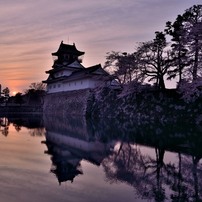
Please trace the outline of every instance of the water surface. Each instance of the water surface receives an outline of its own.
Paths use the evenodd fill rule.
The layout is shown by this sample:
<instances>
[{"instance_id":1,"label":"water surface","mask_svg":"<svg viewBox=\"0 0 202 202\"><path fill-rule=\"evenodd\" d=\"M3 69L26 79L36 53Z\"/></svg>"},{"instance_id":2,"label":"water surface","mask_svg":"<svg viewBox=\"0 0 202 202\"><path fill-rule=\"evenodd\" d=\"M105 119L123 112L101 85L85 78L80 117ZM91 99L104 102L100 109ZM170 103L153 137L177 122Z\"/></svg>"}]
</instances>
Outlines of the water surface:
<instances>
[{"instance_id":1,"label":"water surface","mask_svg":"<svg viewBox=\"0 0 202 202\"><path fill-rule=\"evenodd\" d=\"M202 194L202 166L201 161L202 151L201 147L202 139L200 126L183 126L155 125L136 126L135 123L121 121L117 124L117 120L109 123L109 120L98 121L86 120L82 117L66 118L46 117L15 117L1 118L0 137L0 141L1 145L0 150L0 201L4 202L31 201L42 201L46 202L57 201L100 201L104 202L113 201L120 202L125 201L129 202L140 201L200 201Z\"/></svg>"}]
</instances>

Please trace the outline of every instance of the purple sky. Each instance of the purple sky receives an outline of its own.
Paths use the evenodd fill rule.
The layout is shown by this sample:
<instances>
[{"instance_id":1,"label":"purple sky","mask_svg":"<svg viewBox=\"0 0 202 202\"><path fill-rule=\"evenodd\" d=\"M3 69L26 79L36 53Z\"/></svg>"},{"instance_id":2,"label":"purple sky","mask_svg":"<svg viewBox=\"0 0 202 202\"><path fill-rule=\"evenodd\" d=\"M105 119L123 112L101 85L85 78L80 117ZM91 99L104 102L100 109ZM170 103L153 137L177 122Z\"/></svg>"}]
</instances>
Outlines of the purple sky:
<instances>
[{"instance_id":1,"label":"purple sky","mask_svg":"<svg viewBox=\"0 0 202 202\"><path fill-rule=\"evenodd\" d=\"M85 52L83 63L85 67L100 63L103 65L105 61L106 52L115 51L120 51L133 52L137 42L153 40L155 31L163 31L166 21L174 21L178 14L182 14L184 10L195 4L200 4L202 0L119 0L41 0L37 1L29 0L0 0L0 82L3 88L9 87L11 91L22 92L33 82L39 82L47 78L45 71L51 69L52 63L52 58L51 53L57 51L59 45L62 40L66 43L75 43L78 49Z\"/></svg>"}]
</instances>

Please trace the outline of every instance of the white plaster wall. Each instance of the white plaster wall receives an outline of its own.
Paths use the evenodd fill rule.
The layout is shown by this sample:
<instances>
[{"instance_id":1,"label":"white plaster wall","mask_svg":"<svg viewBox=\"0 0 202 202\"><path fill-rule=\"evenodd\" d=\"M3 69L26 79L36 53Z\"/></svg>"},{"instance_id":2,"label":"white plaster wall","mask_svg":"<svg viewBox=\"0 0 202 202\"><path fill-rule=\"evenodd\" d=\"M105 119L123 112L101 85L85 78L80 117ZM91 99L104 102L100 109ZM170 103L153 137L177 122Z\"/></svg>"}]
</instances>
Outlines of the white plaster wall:
<instances>
[{"instance_id":1,"label":"white plaster wall","mask_svg":"<svg viewBox=\"0 0 202 202\"><path fill-rule=\"evenodd\" d=\"M62 76L68 76L72 74L72 71L68 70L65 70L57 72L54 74L55 78L58 78Z\"/></svg>"},{"instance_id":2,"label":"white plaster wall","mask_svg":"<svg viewBox=\"0 0 202 202\"><path fill-rule=\"evenodd\" d=\"M58 83L50 84L47 86L47 93L63 92L67 91L78 90L82 89L93 88L97 87L100 83L100 82L95 80L89 79L81 79L83 80L76 81L72 81L63 83L59 82Z\"/></svg>"},{"instance_id":3,"label":"white plaster wall","mask_svg":"<svg viewBox=\"0 0 202 202\"><path fill-rule=\"evenodd\" d=\"M66 146L70 146L76 149L78 149L87 152L98 152L105 151L106 147L106 145L102 143L97 141L93 142L90 142L83 140L71 137L67 135L62 135L58 133L48 131L47 136L48 141L52 141L57 144L59 145L62 144Z\"/></svg>"},{"instance_id":4,"label":"white plaster wall","mask_svg":"<svg viewBox=\"0 0 202 202\"><path fill-rule=\"evenodd\" d=\"M71 72L73 71L68 70L64 70L63 72L63 76L68 76L73 73Z\"/></svg>"}]
</instances>

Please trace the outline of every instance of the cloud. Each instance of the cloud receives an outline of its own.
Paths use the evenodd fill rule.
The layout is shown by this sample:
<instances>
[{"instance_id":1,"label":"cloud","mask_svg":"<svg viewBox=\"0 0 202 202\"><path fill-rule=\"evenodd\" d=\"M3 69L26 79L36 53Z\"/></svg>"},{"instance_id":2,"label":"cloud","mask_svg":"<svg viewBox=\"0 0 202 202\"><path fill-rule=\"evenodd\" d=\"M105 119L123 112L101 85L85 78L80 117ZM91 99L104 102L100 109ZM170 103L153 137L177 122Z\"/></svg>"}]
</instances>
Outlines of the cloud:
<instances>
[{"instance_id":1,"label":"cloud","mask_svg":"<svg viewBox=\"0 0 202 202\"><path fill-rule=\"evenodd\" d=\"M78 48L86 52L84 59L84 65L88 66L99 63L104 63L106 52L113 50L133 52L136 42L147 41L153 39L155 31L164 29L166 21L170 20L174 20L176 16L194 4L201 3L197 0L190 1L186 0L181 1L177 0L172 0L168 1L164 0L106 0L99 1L91 0L42 0L38 1L28 0L8 0L6 1L0 0L0 80L3 85L11 84L8 80L15 80L19 82L23 80L19 86L41 80L46 77L45 70L51 69L52 61L51 52L56 51L61 41L73 43L74 41ZM9 87L14 89L14 86Z\"/></svg>"}]
</instances>

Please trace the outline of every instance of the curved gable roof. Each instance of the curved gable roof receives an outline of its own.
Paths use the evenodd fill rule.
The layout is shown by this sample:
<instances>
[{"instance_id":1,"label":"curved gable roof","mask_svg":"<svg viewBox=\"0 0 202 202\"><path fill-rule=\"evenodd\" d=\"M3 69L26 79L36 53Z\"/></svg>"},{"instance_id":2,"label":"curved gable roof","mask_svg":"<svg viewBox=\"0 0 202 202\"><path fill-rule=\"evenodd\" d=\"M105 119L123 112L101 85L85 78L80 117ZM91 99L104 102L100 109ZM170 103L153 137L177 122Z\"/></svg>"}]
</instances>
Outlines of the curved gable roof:
<instances>
[{"instance_id":1,"label":"curved gable roof","mask_svg":"<svg viewBox=\"0 0 202 202\"><path fill-rule=\"evenodd\" d=\"M74 45L76 44L71 45L67 44L64 44L63 41L62 41L57 51L57 52L52 53L53 56L56 56L61 55L67 53L65 54L70 54L79 56L84 55L85 52L84 52L77 50L76 46Z\"/></svg>"}]
</instances>

